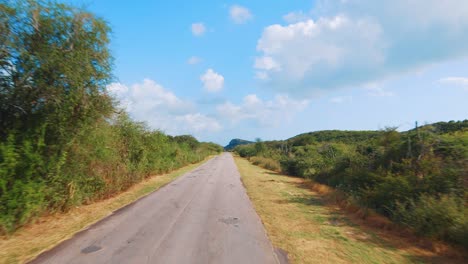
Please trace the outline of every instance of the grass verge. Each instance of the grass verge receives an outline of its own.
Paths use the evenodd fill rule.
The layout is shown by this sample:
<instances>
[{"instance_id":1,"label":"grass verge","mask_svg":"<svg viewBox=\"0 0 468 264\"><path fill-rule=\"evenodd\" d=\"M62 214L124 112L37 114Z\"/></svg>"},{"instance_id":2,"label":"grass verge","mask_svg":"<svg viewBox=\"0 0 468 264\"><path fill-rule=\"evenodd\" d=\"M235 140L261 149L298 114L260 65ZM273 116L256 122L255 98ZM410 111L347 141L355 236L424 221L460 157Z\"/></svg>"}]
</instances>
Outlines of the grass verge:
<instances>
[{"instance_id":1,"label":"grass verge","mask_svg":"<svg viewBox=\"0 0 468 264\"><path fill-rule=\"evenodd\" d=\"M53 247L64 240L71 238L74 234L109 215L114 211L158 189L187 172L192 170L208 160L211 156L203 161L193 164L187 166L166 174L151 177L133 186L126 191L111 198L87 205L76 207L65 213L59 213L38 218L35 222L19 229L9 237L4 236L0 237L0 263L23 263L33 259L41 253Z\"/></svg>"},{"instance_id":2,"label":"grass verge","mask_svg":"<svg viewBox=\"0 0 468 264\"><path fill-rule=\"evenodd\" d=\"M413 244L404 239L387 233L383 230L368 228L357 223L347 216L339 207L328 205L319 193L311 190L309 182L303 179L285 176L253 165L243 158L234 157L248 194L256 210L263 222L269 236L275 247L279 247L288 252L288 256L291 263L463 263L463 259L456 259L442 256Z\"/></svg>"}]
</instances>

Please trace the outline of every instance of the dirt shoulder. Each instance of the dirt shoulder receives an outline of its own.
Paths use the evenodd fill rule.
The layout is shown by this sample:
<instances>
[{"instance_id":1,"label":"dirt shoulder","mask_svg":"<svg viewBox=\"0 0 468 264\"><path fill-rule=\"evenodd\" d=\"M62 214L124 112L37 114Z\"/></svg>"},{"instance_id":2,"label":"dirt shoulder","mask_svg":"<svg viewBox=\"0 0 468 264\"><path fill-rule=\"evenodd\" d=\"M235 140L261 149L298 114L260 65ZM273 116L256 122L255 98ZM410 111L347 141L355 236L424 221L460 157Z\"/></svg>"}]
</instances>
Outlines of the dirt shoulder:
<instances>
[{"instance_id":1,"label":"dirt shoulder","mask_svg":"<svg viewBox=\"0 0 468 264\"><path fill-rule=\"evenodd\" d=\"M196 164L192 164L167 174L153 176L133 186L126 191L111 198L104 200L95 203L74 208L66 213L60 213L38 218L34 223L21 228L9 237L0 237L0 263L23 263L33 259L41 253L70 238L76 233L84 229L111 214L116 210L125 206L160 188L185 173L195 168L210 158Z\"/></svg>"},{"instance_id":2,"label":"dirt shoulder","mask_svg":"<svg viewBox=\"0 0 468 264\"><path fill-rule=\"evenodd\" d=\"M404 239L400 239L382 230L368 228L355 221L339 208L327 204L322 196L310 189L306 180L298 178L281 175L250 164L247 160L238 157L234 158L241 174L243 182L258 214L262 220L273 245L288 252L288 256L291 263L463 263L463 260L441 256L434 252L415 245Z\"/></svg>"}]
</instances>

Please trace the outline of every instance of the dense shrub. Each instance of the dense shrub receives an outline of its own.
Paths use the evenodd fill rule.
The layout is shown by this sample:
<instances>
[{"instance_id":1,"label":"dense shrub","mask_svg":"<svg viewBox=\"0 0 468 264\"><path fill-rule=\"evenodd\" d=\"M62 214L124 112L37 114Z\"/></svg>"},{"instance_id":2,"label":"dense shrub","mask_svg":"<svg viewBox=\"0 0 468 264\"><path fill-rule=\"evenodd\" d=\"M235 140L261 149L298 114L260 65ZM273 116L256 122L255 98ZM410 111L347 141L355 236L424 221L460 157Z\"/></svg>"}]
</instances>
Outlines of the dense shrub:
<instances>
[{"instance_id":1,"label":"dense shrub","mask_svg":"<svg viewBox=\"0 0 468 264\"><path fill-rule=\"evenodd\" d=\"M257 154L256 150L253 145L241 145L243 146L238 146L235 148L235 152L236 152L242 157L251 157L256 155Z\"/></svg>"},{"instance_id":2,"label":"dense shrub","mask_svg":"<svg viewBox=\"0 0 468 264\"><path fill-rule=\"evenodd\" d=\"M202 160L209 155L221 152L223 148L213 143L201 143L191 136L170 137L158 131L152 131L143 124L132 121L124 111L116 108L114 101L106 91L106 86L111 80L112 59L109 50L109 27L103 20L86 11L51 1L20 1L0 1L0 103L0 233L10 233L36 216L46 212L67 210L73 206L101 199L122 191L152 174L163 173Z\"/></svg>"},{"instance_id":3,"label":"dense shrub","mask_svg":"<svg viewBox=\"0 0 468 264\"><path fill-rule=\"evenodd\" d=\"M192 137L189 142L167 136L158 131L152 131L122 115L113 122L102 120L96 122L94 126L88 127L79 135L63 150L61 155L50 157L43 151L44 147L40 137L17 142L13 133L9 134L5 142L0 142L0 229L1 233L10 232L14 230L36 216L46 211L58 211L67 210L73 206L108 197L124 190L152 174L164 173L201 160L208 156L222 151L222 147L212 143L195 142Z\"/></svg>"},{"instance_id":4,"label":"dense shrub","mask_svg":"<svg viewBox=\"0 0 468 264\"><path fill-rule=\"evenodd\" d=\"M300 135L288 140L282 141L263 142L264 148L259 153L253 144L239 147L235 149L241 156L250 157L251 162L263 166L261 160L275 160L279 162L283 173L306 178L340 189L361 206L370 208L396 221L412 228L420 234L461 244L466 245L467 227L465 206L467 194L466 189L468 181L468 132L466 120L461 122L438 123L421 127L405 132L399 132L391 128L380 131L342 131L332 131L314 132Z\"/></svg>"},{"instance_id":5,"label":"dense shrub","mask_svg":"<svg viewBox=\"0 0 468 264\"><path fill-rule=\"evenodd\" d=\"M275 160L270 158L258 157L252 157L250 160L252 163L253 164L264 168L269 170L276 171L276 172L280 171L280 166L279 162Z\"/></svg>"},{"instance_id":6,"label":"dense shrub","mask_svg":"<svg viewBox=\"0 0 468 264\"><path fill-rule=\"evenodd\" d=\"M409 200L408 202L398 203L393 213L394 219L413 229L419 234L439 239L444 239L458 243L468 247L468 210L463 205L463 201L456 197L443 195L439 198L425 194L414 200Z\"/></svg>"}]
</instances>

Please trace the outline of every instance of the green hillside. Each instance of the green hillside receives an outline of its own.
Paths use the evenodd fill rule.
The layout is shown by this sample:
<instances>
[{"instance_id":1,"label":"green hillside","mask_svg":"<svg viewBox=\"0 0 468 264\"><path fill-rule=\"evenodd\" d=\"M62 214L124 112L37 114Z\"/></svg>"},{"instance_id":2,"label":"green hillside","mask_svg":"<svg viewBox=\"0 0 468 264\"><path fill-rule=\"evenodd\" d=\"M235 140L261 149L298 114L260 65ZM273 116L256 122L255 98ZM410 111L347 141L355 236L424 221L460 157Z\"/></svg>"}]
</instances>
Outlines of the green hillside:
<instances>
[{"instance_id":1,"label":"green hillside","mask_svg":"<svg viewBox=\"0 0 468 264\"><path fill-rule=\"evenodd\" d=\"M468 195L468 120L460 121L440 122L415 128L405 132L399 132L394 129L388 129L381 131L322 131L303 134L281 141L258 142L252 145L240 146L234 150L241 156L248 158L256 164L291 175L307 178L340 190L347 194L349 200L363 207L372 209L390 218L401 225L410 227L418 234L438 239L442 239L468 247L468 211L466 207Z\"/></svg>"},{"instance_id":2,"label":"green hillside","mask_svg":"<svg viewBox=\"0 0 468 264\"><path fill-rule=\"evenodd\" d=\"M232 139L227 146L226 146L223 148L227 151L233 150L236 147L241 145L245 145L255 143L253 142L241 139Z\"/></svg>"}]
</instances>

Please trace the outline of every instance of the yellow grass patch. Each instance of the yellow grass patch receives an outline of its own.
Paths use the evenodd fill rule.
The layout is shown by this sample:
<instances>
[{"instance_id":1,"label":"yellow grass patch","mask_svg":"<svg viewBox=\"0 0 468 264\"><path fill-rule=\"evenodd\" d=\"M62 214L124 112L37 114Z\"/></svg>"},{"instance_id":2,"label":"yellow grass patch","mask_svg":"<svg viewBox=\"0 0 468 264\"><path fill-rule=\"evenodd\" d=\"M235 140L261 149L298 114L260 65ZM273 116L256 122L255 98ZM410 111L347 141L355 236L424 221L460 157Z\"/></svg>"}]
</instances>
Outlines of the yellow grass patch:
<instances>
[{"instance_id":1,"label":"yellow grass patch","mask_svg":"<svg viewBox=\"0 0 468 264\"><path fill-rule=\"evenodd\" d=\"M279 247L288 252L288 256L291 263L463 263L462 259L454 259L439 255L431 251L416 246L404 239L389 235L385 235L384 230L377 230L364 227L351 220L339 206L332 206L325 201L326 195L332 195L333 190L327 186L319 185L311 186L311 182L300 178L286 176L254 166L244 159L237 157L235 159L248 194L256 210L263 222L269 236L275 247Z\"/></svg>"},{"instance_id":2,"label":"yellow grass patch","mask_svg":"<svg viewBox=\"0 0 468 264\"><path fill-rule=\"evenodd\" d=\"M74 208L66 213L59 213L38 218L34 223L21 228L9 237L4 236L0 238L0 263L22 263L31 260L41 253L53 247L64 240L71 238L74 234L109 215L114 211L156 190L189 171L199 166L209 158L204 161L181 168L170 173L151 177L133 186L126 191L113 197L95 203Z\"/></svg>"}]
</instances>

